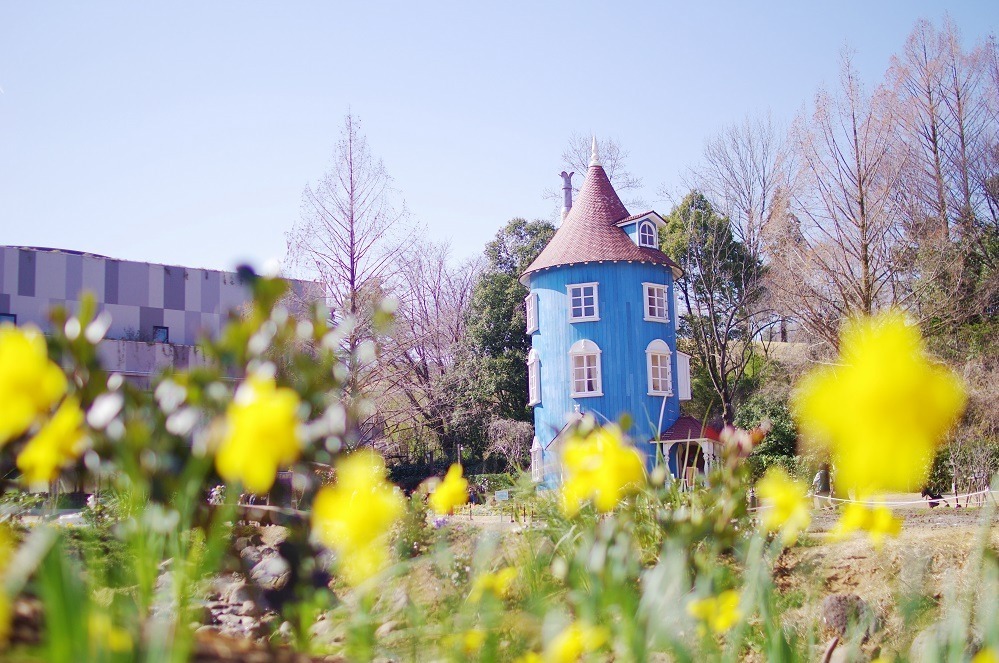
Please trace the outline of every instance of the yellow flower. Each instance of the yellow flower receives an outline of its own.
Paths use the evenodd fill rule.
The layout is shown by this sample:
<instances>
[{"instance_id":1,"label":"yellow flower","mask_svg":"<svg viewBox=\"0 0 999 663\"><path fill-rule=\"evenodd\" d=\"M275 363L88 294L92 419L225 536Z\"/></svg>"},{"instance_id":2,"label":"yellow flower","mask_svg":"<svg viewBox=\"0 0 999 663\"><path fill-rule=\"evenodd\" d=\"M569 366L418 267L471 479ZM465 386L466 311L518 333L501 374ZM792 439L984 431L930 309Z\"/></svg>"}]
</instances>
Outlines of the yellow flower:
<instances>
[{"instance_id":1,"label":"yellow flower","mask_svg":"<svg viewBox=\"0 0 999 663\"><path fill-rule=\"evenodd\" d=\"M386 470L383 459L375 451L363 450L352 454L337 464L337 485L320 489L313 504L312 525L314 532L323 543L336 551L341 572L348 583L355 586L376 575L384 569L389 559L389 530L404 511L404 499L398 489L386 480Z\"/></svg>"},{"instance_id":2,"label":"yellow flower","mask_svg":"<svg viewBox=\"0 0 999 663\"><path fill-rule=\"evenodd\" d=\"M94 612L90 615L88 625L91 646L92 650L116 652L120 653L131 651L133 644L130 634L125 630L114 625L107 614Z\"/></svg>"},{"instance_id":3,"label":"yellow flower","mask_svg":"<svg viewBox=\"0 0 999 663\"><path fill-rule=\"evenodd\" d=\"M479 602L485 593L489 592L499 598L506 598L510 593L512 586L518 575L517 569L513 567L505 567L493 573L488 573L478 576L473 583L469 596L469 600L473 602Z\"/></svg>"},{"instance_id":4,"label":"yellow flower","mask_svg":"<svg viewBox=\"0 0 999 663\"><path fill-rule=\"evenodd\" d=\"M757 484L756 489L766 508L762 511L761 526L769 532L780 532L785 545L792 545L797 539L797 535L809 527L811 515L806 498L806 487L800 482L792 480L782 468L771 468Z\"/></svg>"},{"instance_id":5,"label":"yellow flower","mask_svg":"<svg viewBox=\"0 0 999 663\"><path fill-rule=\"evenodd\" d=\"M841 516L831 533L832 537L837 540L842 540L854 532L859 531L866 531L873 545L877 548L881 548L887 536L896 537L901 533L902 521L894 516L890 509L882 505L872 508L860 503L849 503L845 507Z\"/></svg>"},{"instance_id":6,"label":"yellow flower","mask_svg":"<svg viewBox=\"0 0 999 663\"><path fill-rule=\"evenodd\" d=\"M881 491L910 491L924 484L936 447L964 409L966 397L962 383L947 367L929 360L917 327L907 323L903 313L890 311L873 317L857 318L848 322L841 332L839 365L817 368L804 378L793 398L794 413L806 441L821 450L831 452L837 472L837 482L841 488L853 488L863 495Z\"/></svg>"},{"instance_id":7,"label":"yellow flower","mask_svg":"<svg viewBox=\"0 0 999 663\"><path fill-rule=\"evenodd\" d=\"M463 653L467 656L471 655L480 650L485 642L486 635L485 631L478 629L472 629L464 632L461 639L461 646Z\"/></svg>"},{"instance_id":8,"label":"yellow flower","mask_svg":"<svg viewBox=\"0 0 999 663\"><path fill-rule=\"evenodd\" d=\"M47 414L66 392L67 382L62 370L53 362L49 360L45 341L41 333L33 327L19 328L4 323L0 328L0 447L27 431L40 416Z\"/></svg>"},{"instance_id":9,"label":"yellow flower","mask_svg":"<svg viewBox=\"0 0 999 663\"><path fill-rule=\"evenodd\" d=\"M543 659L537 652L530 651L515 659L515 663L543 663Z\"/></svg>"},{"instance_id":10,"label":"yellow flower","mask_svg":"<svg viewBox=\"0 0 999 663\"><path fill-rule=\"evenodd\" d=\"M66 398L54 415L28 443L17 457L17 465L29 485L45 484L55 480L61 468L78 458L85 448L85 439L82 427L84 419L84 415L75 397Z\"/></svg>"},{"instance_id":11,"label":"yellow flower","mask_svg":"<svg viewBox=\"0 0 999 663\"><path fill-rule=\"evenodd\" d=\"M989 647L981 650L972 658L971 663L999 663L999 656L993 648Z\"/></svg>"},{"instance_id":12,"label":"yellow flower","mask_svg":"<svg viewBox=\"0 0 999 663\"><path fill-rule=\"evenodd\" d=\"M581 622L574 622L555 637L545 649L544 656L545 661L557 663L575 663L585 654L593 652L602 647L609 639L609 632L604 628L591 626Z\"/></svg>"},{"instance_id":13,"label":"yellow flower","mask_svg":"<svg viewBox=\"0 0 999 663\"><path fill-rule=\"evenodd\" d=\"M456 463L451 465L443 481L439 483L429 498L431 507L439 514L444 515L452 513L455 508L468 503L468 496L467 492L468 482L462 475L462 466Z\"/></svg>"},{"instance_id":14,"label":"yellow flower","mask_svg":"<svg viewBox=\"0 0 999 663\"><path fill-rule=\"evenodd\" d=\"M699 620L701 633L705 634L709 630L714 633L720 634L732 628L742 618L742 612L738 609L739 601L739 593L734 590L727 590L715 597L710 597L690 602L687 607L687 613Z\"/></svg>"},{"instance_id":15,"label":"yellow flower","mask_svg":"<svg viewBox=\"0 0 999 663\"><path fill-rule=\"evenodd\" d=\"M626 442L620 428L614 424L593 430L584 436L578 434L567 438L562 451L564 478L562 490L562 504L564 512L570 516L574 515L587 500L592 500L599 511L608 512L614 509L624 496L639 489L645 478L644 464L639 453Z\"/></svg>"},{"instance_id":16,"label":"yellow flower","mask_svg":"<svg viewBox=\"0 0 999 663\"><path fill-rule=\"evenodd\" d=\"M297 412L300 402L297 394L289 388L278 388L272 378L251 374L237 391L233 403L228 407L226 417L227 430L215 459L216 468L220 476L227 481L240 481L247 490L259 494L267 493L273 484L278 469L295 461L299 457L301 443L299 437Z\"/></svg>"}]
</instances>

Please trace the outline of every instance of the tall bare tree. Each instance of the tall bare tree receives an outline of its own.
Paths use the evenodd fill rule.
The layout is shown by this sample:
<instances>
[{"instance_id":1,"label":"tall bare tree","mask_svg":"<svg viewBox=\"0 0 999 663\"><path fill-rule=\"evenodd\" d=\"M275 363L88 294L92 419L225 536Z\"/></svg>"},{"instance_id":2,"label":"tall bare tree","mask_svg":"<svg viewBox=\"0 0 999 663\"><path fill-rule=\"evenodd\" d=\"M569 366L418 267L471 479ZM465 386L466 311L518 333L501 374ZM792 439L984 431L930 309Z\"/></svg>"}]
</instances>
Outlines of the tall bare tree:
<instances>
[{"instance_id":1,"label":"tall bare tree","mask_svg":"<svg viewBox=\"0 0 999 663\"><path fill-rule=\"evenodd\" d=\"M904 219L899 199L899 186L909 153L896 132L897 120L890 96L880 87L872 95L865 94L849 56L844 55L841 71L839 95L819 91L811 117L800 117L793 133L800 163L801 191L794 199L793 212L799 222L800 241L783 244L788 253L774 258L781 279L776 280L782 301L804 326L836 347L841 319L855 313L871 313L887 305L903 304L910 294L901 278L905 271L898 248Z\"/></svg>"},{"instance_id":2,"label":"tall bare tree","mask_svg":"<svg viewBox=\"0 0 999 663\"><path fill-rule=\"evenodd\" d=\"M473 377L464 359L466 323L473 291L481 269L481 260L473 260L453 266L448 245L420 242L413 245L400 257L396 293L399 301L394 330L385 343L384 360L388 366L387 376L379 386L379 408L396 429L410 428L416 431L428 431L447 455L453 453L476 409L470 384Z\"/></svg>"},{"instance_id":3,"label":"tall bare tree","mask_svg":"<svg viewBox=\"0 0 999 663\"><path fill-rule=\"evenodd\" d=\"M703 151L701 163L691 171L687 177L689 187L703 192L733 224L733 230L749 252L758 257L762 255L761 238L764 226L775 213L775 208L793 185L793 154L787 142L787 131L776 125L771 115L761 118L746 118L740 123L730 125L708 140Z\"/></svg>"},{"instance_id":4,"label":"tall bare tree","mask_svg":"<svg viewBox=\"0 0 999 663\"><path fill-rule=\"evenodd\" d=\"M396 203L396 193L383 163L372 155L358 119L349 113L344 119L340 137L335 147L329 169L316 183L307 185L303 193L300 219L287 235L287 266L291 273L320 281L335 320L350 322L343 349L351 361L348 392L359 397L368 375L357 362L356 357L363 343L373 343L372 321L379 301L390 289L395 265L413 232L404 224L407 217L403 206Z\"/></svg>"}]
</instances>

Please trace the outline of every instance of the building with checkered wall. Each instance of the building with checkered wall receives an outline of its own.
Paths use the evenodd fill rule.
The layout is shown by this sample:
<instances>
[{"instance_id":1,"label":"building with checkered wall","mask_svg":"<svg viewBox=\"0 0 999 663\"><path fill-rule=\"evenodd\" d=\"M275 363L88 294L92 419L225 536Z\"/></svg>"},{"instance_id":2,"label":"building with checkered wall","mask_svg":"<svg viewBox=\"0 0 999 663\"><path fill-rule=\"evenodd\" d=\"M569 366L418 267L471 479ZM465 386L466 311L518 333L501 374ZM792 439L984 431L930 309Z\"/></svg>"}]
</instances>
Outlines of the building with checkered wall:
<instances>
[{"instance_id":1,"label":"building with checkered wall","mask_svg":"<svg viewBox=\"0 0 999 663\"><path fill-rule=\"evenodd\" d=\"M146 381L151 374L168 365L183 369L202 364L204 359L196 344L202 335L217 336L230 313L243 307L251 299L249 289L240 284L237 273L214 270L122 260L77 251L34 247L0 246L0 323L31 324L45 331L48 327L48 311L59 304L72 311L77 310L83 292L93 293L99 309L110 314L111 324L98 352L109 370L122 373L138 382ZM292 281L292 287L301 293L309 286L306 282Z\"/></svg>"}]
</instances>

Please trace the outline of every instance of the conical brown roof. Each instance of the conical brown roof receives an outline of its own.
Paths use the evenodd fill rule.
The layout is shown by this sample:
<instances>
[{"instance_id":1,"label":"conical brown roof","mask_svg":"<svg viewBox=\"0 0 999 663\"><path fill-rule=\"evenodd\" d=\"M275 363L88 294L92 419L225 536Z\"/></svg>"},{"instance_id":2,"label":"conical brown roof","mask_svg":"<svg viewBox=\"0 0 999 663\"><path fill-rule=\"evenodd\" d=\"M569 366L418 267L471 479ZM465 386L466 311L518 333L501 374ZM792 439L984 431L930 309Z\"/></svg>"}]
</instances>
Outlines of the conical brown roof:
<instances>
[{"instance_id":1,"label":"conical brown roof","mask_svg":"<svg viewBox=\"0 0 999 663\"><path fill-rule=\"evenodd\" d=\"M627 233L615 224L629 217L629 213L611 184L602 166L590 165L578 196L561 226L541 253L521 276L521 281L526 283L530 274L557 266L600 261L631 261L658 264L674 268L674 274L679 275L679 267L659 249L637 246Z\"/></svg>"}]
</instances>

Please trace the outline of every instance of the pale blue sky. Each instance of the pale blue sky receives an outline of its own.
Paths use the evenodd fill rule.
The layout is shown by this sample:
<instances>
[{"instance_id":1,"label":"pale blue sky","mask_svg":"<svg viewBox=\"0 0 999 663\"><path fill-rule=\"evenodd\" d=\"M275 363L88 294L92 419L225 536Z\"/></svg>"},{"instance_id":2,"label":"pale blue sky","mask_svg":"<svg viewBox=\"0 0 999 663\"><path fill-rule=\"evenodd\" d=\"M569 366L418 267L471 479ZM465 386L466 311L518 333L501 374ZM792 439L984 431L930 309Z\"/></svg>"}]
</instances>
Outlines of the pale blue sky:
<instances>
[{"instance_id":1,"label":"pale blue sky","mask_svg":"<svg viewBox=\"0 0 999 663\"><path fill-rule=\"evenodd\" d=\"M259 263L284 254L284 234L298 217L302 188L323 173L348 107L361 119L373 153L382 158L413 215L435 239L450 241L458 258L475 255L510 217L549 217L553 207L542 191L559 186L560 154L572 132L615 138L630 152L629 169L645 181L643 197L663 212L669 209L655 191L679 186L682 171L697 159L706 138L727 124L771 109L777 119L790 120L823 83L834 83L841 47L851 45L864 79L877 82L919 16L939 21L947 9L970 44L998 30L999 2L988 0L943 3L914 0L846 2L489 2L456 2L161 2L0 2L0 243L73 248L129 259L227 269L242 259Z\"/></svg>"}]
</instances>

